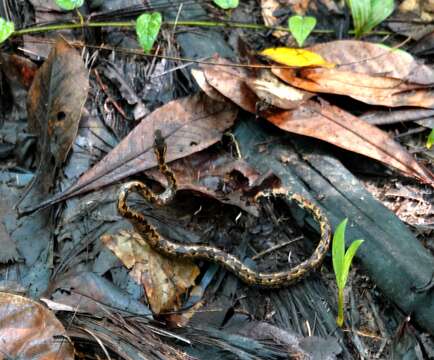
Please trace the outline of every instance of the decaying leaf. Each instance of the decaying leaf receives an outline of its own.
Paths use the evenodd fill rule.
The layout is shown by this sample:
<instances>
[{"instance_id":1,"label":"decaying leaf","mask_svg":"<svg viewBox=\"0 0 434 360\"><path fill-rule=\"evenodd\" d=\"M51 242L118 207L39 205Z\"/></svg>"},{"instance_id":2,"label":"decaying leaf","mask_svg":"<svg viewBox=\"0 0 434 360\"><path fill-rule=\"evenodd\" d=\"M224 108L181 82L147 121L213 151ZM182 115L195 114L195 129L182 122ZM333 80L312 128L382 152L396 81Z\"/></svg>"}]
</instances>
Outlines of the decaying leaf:
<instances>
[{"instance_id":1,"label":"decaying leaf","mask_svg":"<svg viewBox=\"0 0 434 360\"><path fill-rule=\"evenodd\" d=\"M213 100L202 93L192 96L172 101L157 109L149 115L135 128L108 154L102 160L80 177L78 181L67 190L42 203L38 206L27 210L32 211L82 193L99 188L154 167L157 163L153 149L156 129L160 129L167 145L167 162L184 157L206 148L220 140L223 132L234 123L238 109L229 102L221 102Z\"/></svg>"},{"instance_id":2,"label":"decaying leaf","mask_svg":"<svg viewBox=\"0 0 434 360\"><path fill-rule=\"evenodd\" d=\"M257 78L247 78L245 81L246 85L257 95L260 100L277 108L288 110L296 108L314 95L314 94L292 87L280 81L268 71L262 71Z\"/></svg>"},{"instance_id":3,"label":"decaying leaf","mask_svg":"<svg viewBox=\"0 0 434 360\"><path fill-rule=\"evenodd\" d=\"M259 99L250 89L246 84L245 80L249 77L245 70L240 68L222 67L211 66L203 65L202 69L204 73L207 84L209 84L226 98L229 99L246 111L255 113L256 109L256 105ZM224 59L220 58L218 59L214 59L217 63L226 64L229 62Z\"/></svg>"},{"instance_id":4,"label":"decaying leaf","mask_svg":"<svg viewBox=\"0 0 434 360\"><path fill-rule=\"evenodd\" d=\"M194 285L195 279L200 273L199 269L193 262L183 259L170 259L161 255L153 250L139 234L122 231L118 234L113 236L107 235L101 237L101 241L116 254L116 255L130 271L130 275L134 278L136 282L144 286L149 305L153 313L157 315L167 312L178 310L182 304L181 300L187 289Z\"/></svg>"},{"instance_id":5,"label":"decaying leaf","mask_svg":"<svg viewBox=\"0 0 434 360\"><path fill-rule=\"evenodd\" d=\"M393 107L412 106L430 108L434 108L434 91L427 89L421 89L421 85L404 83L403 80L386 77L369 75L350 71L346 71L335 69L302 69L296 73L291 69L273 68L273 73L281 79L291 85L307 91L336 94L350 96L358 100L369 104Z\"/></svg>"},{"instance_id":6,"label":"decaying leaf","mask_svg":"<svg viewBox=\"0 0 434 360\"><path fill-rule=\"evenodd\" d=\"M272 182L272 179L263 176L254 168L242 159L235 159L226 152L225 153L217 152L200 152L171 163L171 168L176 177L178 189L183 190L191 190L214 198L223 203L237 206L242 209L256 216L259 215L257 207L244 194L255 187L259 186L265 181ZM158 169L152 169L147 175L165 185L167 181Z\"/></svg>"},{"instance_id":7,"label":"decaying leaf","mask_svg":"<svg viewBox=\"0 0 434 360\"><path fill-rule=\"evenodd\" d=\"M76 136L83 106L87 97L88 87L88 73L78 52L62 39L58 39L49 56L35 76L28 95L28 124L29 132L37 136L38 142L39 163L34 184L34 192L45 197L50 192L56 171L65 160Z\"/></svg>"},{"instance_id":8,"label":"decaying leaf","mask_svg":"<svg viewBox=\"0 0 434 360\"><path fill-rule=\"evenodd\" d=\"M321 104L308 100L293 110L285 111L277 110L259 113L266 119L284 130L320 139L348 150L353 151L378 160L397 169L408 176L414 177L424 182L434 184L433 174L421 165L402 147L379 129L338 108L323 101ZM246 88L246 83L253 80L248 76L247 72L236 69L225 69L219 72L205 66L204 73L208 84L241 107L248 111L256 113L258 97L251 90ZM395 79L386 79L392 84L397 84ZM300 72L307 71L315 71L315 69L301 69ZM291 69L278 70L292 73ZM333 71L335 69L325 69Z\"/></svg>"},{"instance_id":9,"label":"decaying leaf","mask_svg":"<svg viewBox=\"0 0 434 360\"><path fill-rule=\"evenodd\" d=\"M266 119L282 129L290 132L313 137L326 141L340 147L378 160L397 169L408 176L414 177L422 181L430 184L434 184L434 177L429 171L421 165L400 145L392 139L384 132L347 112L323 101L321 104L310 101L295 110L291 111L283 111L270 116Z\"/></svg>"},{"instance_id":10,"label":"decaying leaf","mask_svg":"<svg viewBox=\"0 0 434 360\"><path fill-rule=\"evenodd\" d=\"M58 359L74 359L74 351L63 326L56 318L53 313L38 303L27 298L13 294L0 292L0 359L30 359L35 360Z\"/></svg>"},{"instance_id":11,"label":"decaying leaf","mask_svg":"<svg viewBox=\"0 0 434 360\"><path fill-rule=\"evenodd\" d=\"M408 83L423 85L429 85L434 83L434 70L428 66L421 64L413 58L410 54L399 49L390 48L384 45L354 40L342 40L316 44L308 49L319 54L328 61L336 64L338 70L348 71L376 76L381 76L390 78L399 79Z\"/></svg>"},{"instance_id":12,"label":"decaying leaf","mask_svg":"<svg viewBox=\"0 0 434 360\"><path fill-rule=\"evenodd\" d=\"M88 81L88 73L81 58L80 54L63 39L58 39L49 56L37 73L30 89L28 99L29 131L41 138L40 145L42 155L47 153L54 158L56 167L60 165L66 158L77 132L82 109L86 99L89 86Z\"/></svg>"}]
</instances>

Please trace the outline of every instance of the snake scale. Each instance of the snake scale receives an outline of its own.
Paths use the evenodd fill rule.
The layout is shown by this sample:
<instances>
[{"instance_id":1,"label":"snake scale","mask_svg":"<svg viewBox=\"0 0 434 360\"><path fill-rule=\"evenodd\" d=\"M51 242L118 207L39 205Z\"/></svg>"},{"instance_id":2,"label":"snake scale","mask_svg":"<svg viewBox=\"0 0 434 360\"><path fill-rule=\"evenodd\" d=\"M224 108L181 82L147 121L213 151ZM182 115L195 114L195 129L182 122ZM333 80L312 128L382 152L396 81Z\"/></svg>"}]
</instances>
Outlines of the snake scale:
<instances>
[{"instance_id":1,"label":"snake scale","mask_svg":"<svg viewBox=\"0 0 434 360\"><path fill-rule=\"evenodd\" d=\"M267 273L255 271L236 257L215 247L202 245L188 245L172 242L162 237L155 227L148 223L144 215L128 206L127 201L129 193L136 192L140 194L149 202L158 205L163 205L171 201L177 191L177 182L173 173L166 163L166 145L160 131L158 129L155 133L154 151L158 162L159 170L166 178L168 182L167 188L161 194L156 194L140 181L132 181L122 185L118 199L118 210L121 215L131 221L136 229L153 249L166 256L194 259L202 259L216 263L222 266L233 273L244 282L254 286L274 288L290 285L302 279L307 273L316 268L321 264L330 246L331 232L331 227L327 218L320 208L299 194L289 194L283 189L276 189L260 193L255 196L256 202L261 198L281 198L285 200L295 201L300 207L308 211L319 224L321 238L316 248L310 257L296 266L286 271Z\"/></svg>"}]
</instances>

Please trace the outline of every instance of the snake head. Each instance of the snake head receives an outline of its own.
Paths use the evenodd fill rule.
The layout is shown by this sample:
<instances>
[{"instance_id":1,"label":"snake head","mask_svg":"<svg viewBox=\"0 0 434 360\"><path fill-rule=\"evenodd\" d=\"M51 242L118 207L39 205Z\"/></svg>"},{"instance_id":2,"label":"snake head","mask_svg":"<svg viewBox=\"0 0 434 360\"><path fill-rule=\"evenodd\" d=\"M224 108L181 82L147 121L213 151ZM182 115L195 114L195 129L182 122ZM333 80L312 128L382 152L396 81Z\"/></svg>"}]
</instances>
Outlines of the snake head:
<instances>
[{"instance_id":1,"label":"snake head","mask_svg":"<svg viewBox=\"0 0 434 360\"><path fill-rule=\"evenodd\" d=\"M157 155L157 160L158 158L159 163L164 163L165 155L166 157L167 146L165 142L165 140L160 129L157 129L154 133L154 150Z\"/></svg>"}]
</instances>

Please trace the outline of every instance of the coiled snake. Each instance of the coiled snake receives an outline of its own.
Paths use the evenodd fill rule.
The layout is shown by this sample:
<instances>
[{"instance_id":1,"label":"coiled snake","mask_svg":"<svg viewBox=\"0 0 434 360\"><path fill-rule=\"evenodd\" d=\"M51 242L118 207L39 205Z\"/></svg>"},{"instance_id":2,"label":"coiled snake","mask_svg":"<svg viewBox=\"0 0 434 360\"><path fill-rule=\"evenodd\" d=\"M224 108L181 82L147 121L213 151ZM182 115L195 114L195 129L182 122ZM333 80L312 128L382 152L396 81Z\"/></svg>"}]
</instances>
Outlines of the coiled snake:
<instances>
[{"instance_id":1,"label":"coiled snake","mask_svg":"<svg viewBox=\"0 0 434 360\"><path fill-rule=\"evenodd\" d=\"M154 204L161 205L167 204L174 197L177 187L176 177L165 162L166 145L160 131L156 130L155 136L154 151L158 162L159 170L166 178L169 186L160 194L156 194L140 181L132 181L124 184L121 188L118 199L118 210L121 215L131 221L137 230L151 247L162 254L168 256L195 259L202 259L217 263L233 273L246 283L250 285L275 288L289 285L300 280L310 271L318 267L322 262L330 246L331 228L328 219L320 208L299 194L289 194L282 189L276 189L260 193L254 197L256 201L263 197L280 198L296 202L299 206L308 211L319 224L321 237L317 247L309 258L287 271L274 272L270 273L257 272L234 256L214 247L202 245L188 245L171 242L160 235L156 228L147 222L143 214L130 208L127 203L128 193L135 192L141 194L145 199Z\"/></svg>"}]
</instances>

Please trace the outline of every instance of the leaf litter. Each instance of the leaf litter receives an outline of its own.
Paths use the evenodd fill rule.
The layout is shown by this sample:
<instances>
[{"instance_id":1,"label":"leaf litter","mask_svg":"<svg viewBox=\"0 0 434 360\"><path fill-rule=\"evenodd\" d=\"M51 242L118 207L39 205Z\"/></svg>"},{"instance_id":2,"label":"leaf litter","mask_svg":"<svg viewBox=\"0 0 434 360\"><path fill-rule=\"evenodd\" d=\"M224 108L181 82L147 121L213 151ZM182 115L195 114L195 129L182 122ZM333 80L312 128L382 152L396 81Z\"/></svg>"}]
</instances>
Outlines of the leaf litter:
<instances>
[{"instance_id":1,"label":"leaf litter","mask_svg":"<svg viewBox=\"0 0 434 360\"><path fill-rule=\"evenodd\" d=\"M152 147L155 130L162 130L168 146L168 159L179 180L180 189L198 192L256 214L248 199L255 187L262 187L266 176L246 162L226 154L212 153L211 149L219 143L224 133L233 126L240 108L265 119L284 131L316 138L380 161L419 181L433 185L433 175L407 151L383 131L319 97L317 93L345 95L372 105L397 106L432 107L432 73L429 67L421 65L402 52L359 41L343 41L315 45L309 49L338 67L331 69L312 66L296 70L275 67L270 71L254 71L217 65L229 65L223 58L214 58L216 65L204 65L195 70L199 85L205 93L174 100L153 111L125 138L101 160L83 174L73 185L36 205L31 204L25 211L32 211L106 187L130 176L137 176L146 170L146 175L165 185L160 173L155 168L156 162ZM100 237L131 271L132 276L146 291L148 302L155 316L167 311L177 311L188 288L194 284L198 269L188 272L176 261L165 264L149 252L145 255L137 255L146 248L135 233L121 240L119 234ZM81 87L80 96L64 114L69 121L63 123L63 105L49 109L37 107L45 96L30 95L37 106L30 105L31 112L40 115L33 118L32 131L40 133L39 156L53 159L54 167L42 168L41 174L45 174L43 197L53 192L56 170L60 169L67 158L78 129L78 121L87 91L87 78L79 77ZM91 272L72 272L55 285L58 290L70 280L70 293L79 288L88 288L69 298L71 305L82 304L81 311L96 312L101 310L99 303L110 304L107 294L114 291L102 277L97 277ZM120 84L122 95L127 99L135 91ZM331 346L326 351L332 356L340 353L341 349ZM137 253L126 250L122 244L128 247L138 242ZM193 274L185 285L177 276ZM313 341L312 352L316 354L321 338ZM241 175L244 183L231 180L233 175ZM57 121L45 121L53 112L57 115ZM67 297L60 291L58 300L67 302ZM33 89L41 88L37 76ZM183 325L190 321L190 315L181 320ZM81 299L85 292L89 300L88 304ZM56 47L67 46L60 41ZM159 287L162 282L168 287ZM176 284L182 285L175 291ZM99 296L94 296L99 288ZM113 306L121 306L114 301Z\"/></svg>"}]
</instances>

